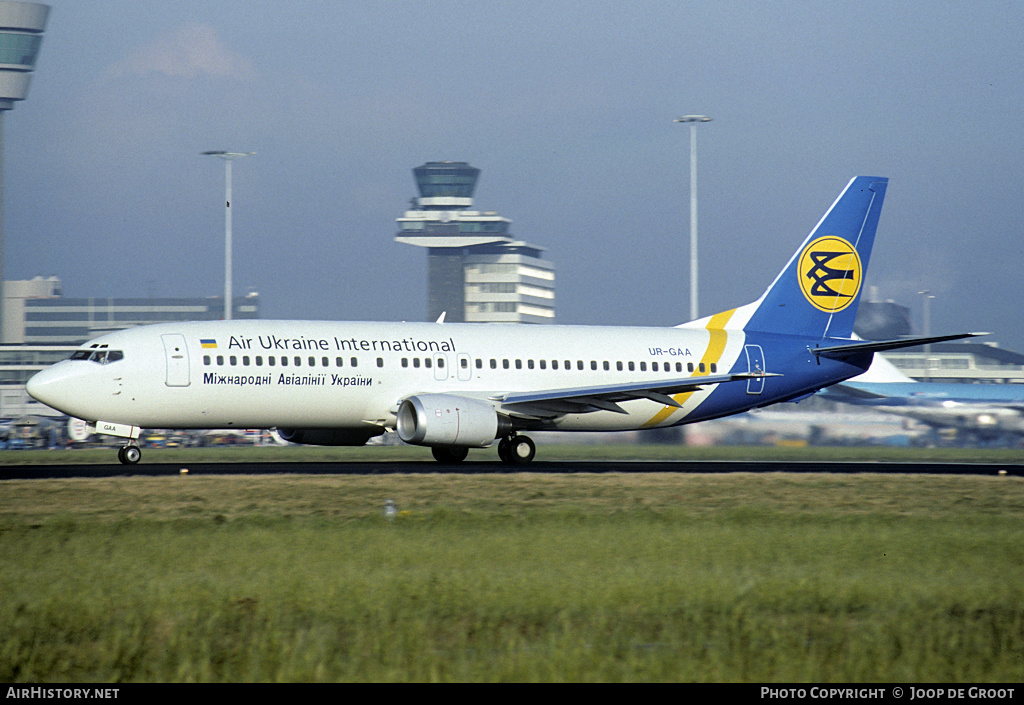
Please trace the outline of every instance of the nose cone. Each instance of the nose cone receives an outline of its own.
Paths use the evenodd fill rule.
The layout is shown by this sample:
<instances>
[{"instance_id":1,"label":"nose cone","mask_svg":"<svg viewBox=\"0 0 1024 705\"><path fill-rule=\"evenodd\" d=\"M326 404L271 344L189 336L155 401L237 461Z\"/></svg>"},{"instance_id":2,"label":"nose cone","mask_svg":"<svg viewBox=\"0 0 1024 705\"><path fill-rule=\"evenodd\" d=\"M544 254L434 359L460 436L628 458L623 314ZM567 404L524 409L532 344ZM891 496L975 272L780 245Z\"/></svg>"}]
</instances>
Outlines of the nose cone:
<instances>
[{"instance_id":1,"label":"nose cone","mask_svg":"<svg viewBox=\"0 0 1024 705\"><path fill-rule=\"evenodd\" d=\"M52 367L42 370L29 379L26 386L27 391L30 396L40 402L60 411L68 413L66 409L62 407L71 389L70 381L62 369L63 365L59 364Z\"/></svg>"}]
</instances>

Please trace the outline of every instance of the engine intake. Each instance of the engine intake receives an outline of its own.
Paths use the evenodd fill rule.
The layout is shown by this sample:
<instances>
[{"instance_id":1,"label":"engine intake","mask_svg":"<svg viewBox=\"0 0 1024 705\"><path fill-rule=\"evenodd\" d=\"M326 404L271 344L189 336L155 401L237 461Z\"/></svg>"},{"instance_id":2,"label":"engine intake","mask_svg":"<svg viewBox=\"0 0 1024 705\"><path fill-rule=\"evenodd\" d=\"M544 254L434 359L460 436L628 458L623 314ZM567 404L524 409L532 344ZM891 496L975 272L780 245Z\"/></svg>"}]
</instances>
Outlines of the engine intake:
<instances>
[{"instance_id":1,"label":"engine intake","mask_svg":"<svg viewBox=\"0 0 1024 705\"><path fill-rule=\"evenodd\" d=\"M506 416L500 415L492 405L484 401L447 394L425 394L409 397L402 402L398 410L397 429L399 436L404 442L416 445L437 446L484 447L491 445L495 439L511 433L511 422Z\"/></svg>"}]
</instances>

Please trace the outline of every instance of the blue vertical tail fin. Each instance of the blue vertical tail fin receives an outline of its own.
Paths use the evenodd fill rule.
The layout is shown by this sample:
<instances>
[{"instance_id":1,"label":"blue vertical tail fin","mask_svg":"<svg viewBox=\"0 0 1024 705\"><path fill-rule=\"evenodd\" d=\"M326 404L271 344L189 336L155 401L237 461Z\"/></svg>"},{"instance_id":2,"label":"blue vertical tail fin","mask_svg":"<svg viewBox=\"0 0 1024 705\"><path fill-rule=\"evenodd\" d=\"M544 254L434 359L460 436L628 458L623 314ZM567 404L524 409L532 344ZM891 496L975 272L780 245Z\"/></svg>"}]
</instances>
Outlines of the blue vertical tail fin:
<instances>
[{"instance_id":1,"label":"blue vertical tail fin","mask_svg":"<svg viewBox=\"0 0 1024 705\"><path fill-rule=\"evenodd\" d=\"M743 329L818 337L847 338L851 336L888 180L884 177L857 176L852 179L758 302Z\"/></svg>"}]
</instances>

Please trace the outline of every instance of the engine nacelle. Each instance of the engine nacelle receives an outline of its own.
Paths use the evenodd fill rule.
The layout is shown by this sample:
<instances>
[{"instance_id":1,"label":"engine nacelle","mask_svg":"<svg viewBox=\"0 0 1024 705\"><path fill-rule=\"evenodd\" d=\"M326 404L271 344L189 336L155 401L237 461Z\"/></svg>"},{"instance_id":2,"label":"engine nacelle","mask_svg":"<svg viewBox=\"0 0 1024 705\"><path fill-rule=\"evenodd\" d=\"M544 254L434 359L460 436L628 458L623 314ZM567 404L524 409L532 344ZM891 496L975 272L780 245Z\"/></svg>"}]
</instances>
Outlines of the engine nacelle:
<instances>
[{"instance_id":1,"label":"engine nacelle","mask_svg":"<svg viewBox=\"0 0 1024 705\"><path fill-rule=\"evenodd\" d=\"M384 432L383 428L368 425L365 429L293 429L277 428L278 433L283 440L293 443L326 446L362 446L372 437L380 435Z\"/></svg>"},{"instance_id":2,"label":"engine nacelle","mask_svg":"<svg viewBox=\"0 0 1024 705\"><path fill-rule=\"evenodd\" d=\"M402 402L398 411L397 428L400 439L409 444L433 446L485 447L491 445L495 439L507 435L511 430L511 423L507 417L500 415L492 405L484 401L454 395L440 394L425 394L409 397Z\"/></svg>"}]
</instances>

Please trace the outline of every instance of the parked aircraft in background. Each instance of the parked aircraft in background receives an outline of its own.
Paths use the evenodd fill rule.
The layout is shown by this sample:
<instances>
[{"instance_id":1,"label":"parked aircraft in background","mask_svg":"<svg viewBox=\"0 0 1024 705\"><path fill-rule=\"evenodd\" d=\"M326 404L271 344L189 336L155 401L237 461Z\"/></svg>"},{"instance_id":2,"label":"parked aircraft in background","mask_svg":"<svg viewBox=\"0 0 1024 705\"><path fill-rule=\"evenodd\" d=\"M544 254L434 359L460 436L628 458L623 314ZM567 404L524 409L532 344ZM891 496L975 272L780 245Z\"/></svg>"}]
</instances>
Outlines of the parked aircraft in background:
<instances>
[{"instance_id":1,"label":"parked aircraft in background","mask_svg":"<svg viewBox=\"0 0 1024 705\"><path fill-rule=\"evenodd\" d=\"M672 328L569 326L497 326L484 324L331 322L246 320L163 324L110 333L89 342L67 359L33 376L27 391L41 402L93 424L98 432L130 439L118 455L123 463L137 463L142 453L135 442L142 428L276 428L287 441L320 445L361 445L372 437L394 430L405 443L431 447L434 457L441 462L461 462L470 448L497 445L499 458L508 463L528 463L536 452L528 431L601 431L658 428L717 418L801 397L866 371L876 351L958 338L966 335L867 342L850 338L887 183L884 177L853 178L759 300L749 304Z\"/></svg>"},{"instance_id":2,"label":"parked aircraft in background","mask_svg":"<svg viewBox=\"0 0 1024 705\"><path fill-rule=\"evenodd\" d=\"M1003 437L1024 435L1024 384L956 383L920 382L905 375L881 356L876 356L867 372L824 390L823 396L844 403L870 407L876 410L917 420L937 429L954 429L971 439L989 441Z\"/></svg>"}]
</instances>

